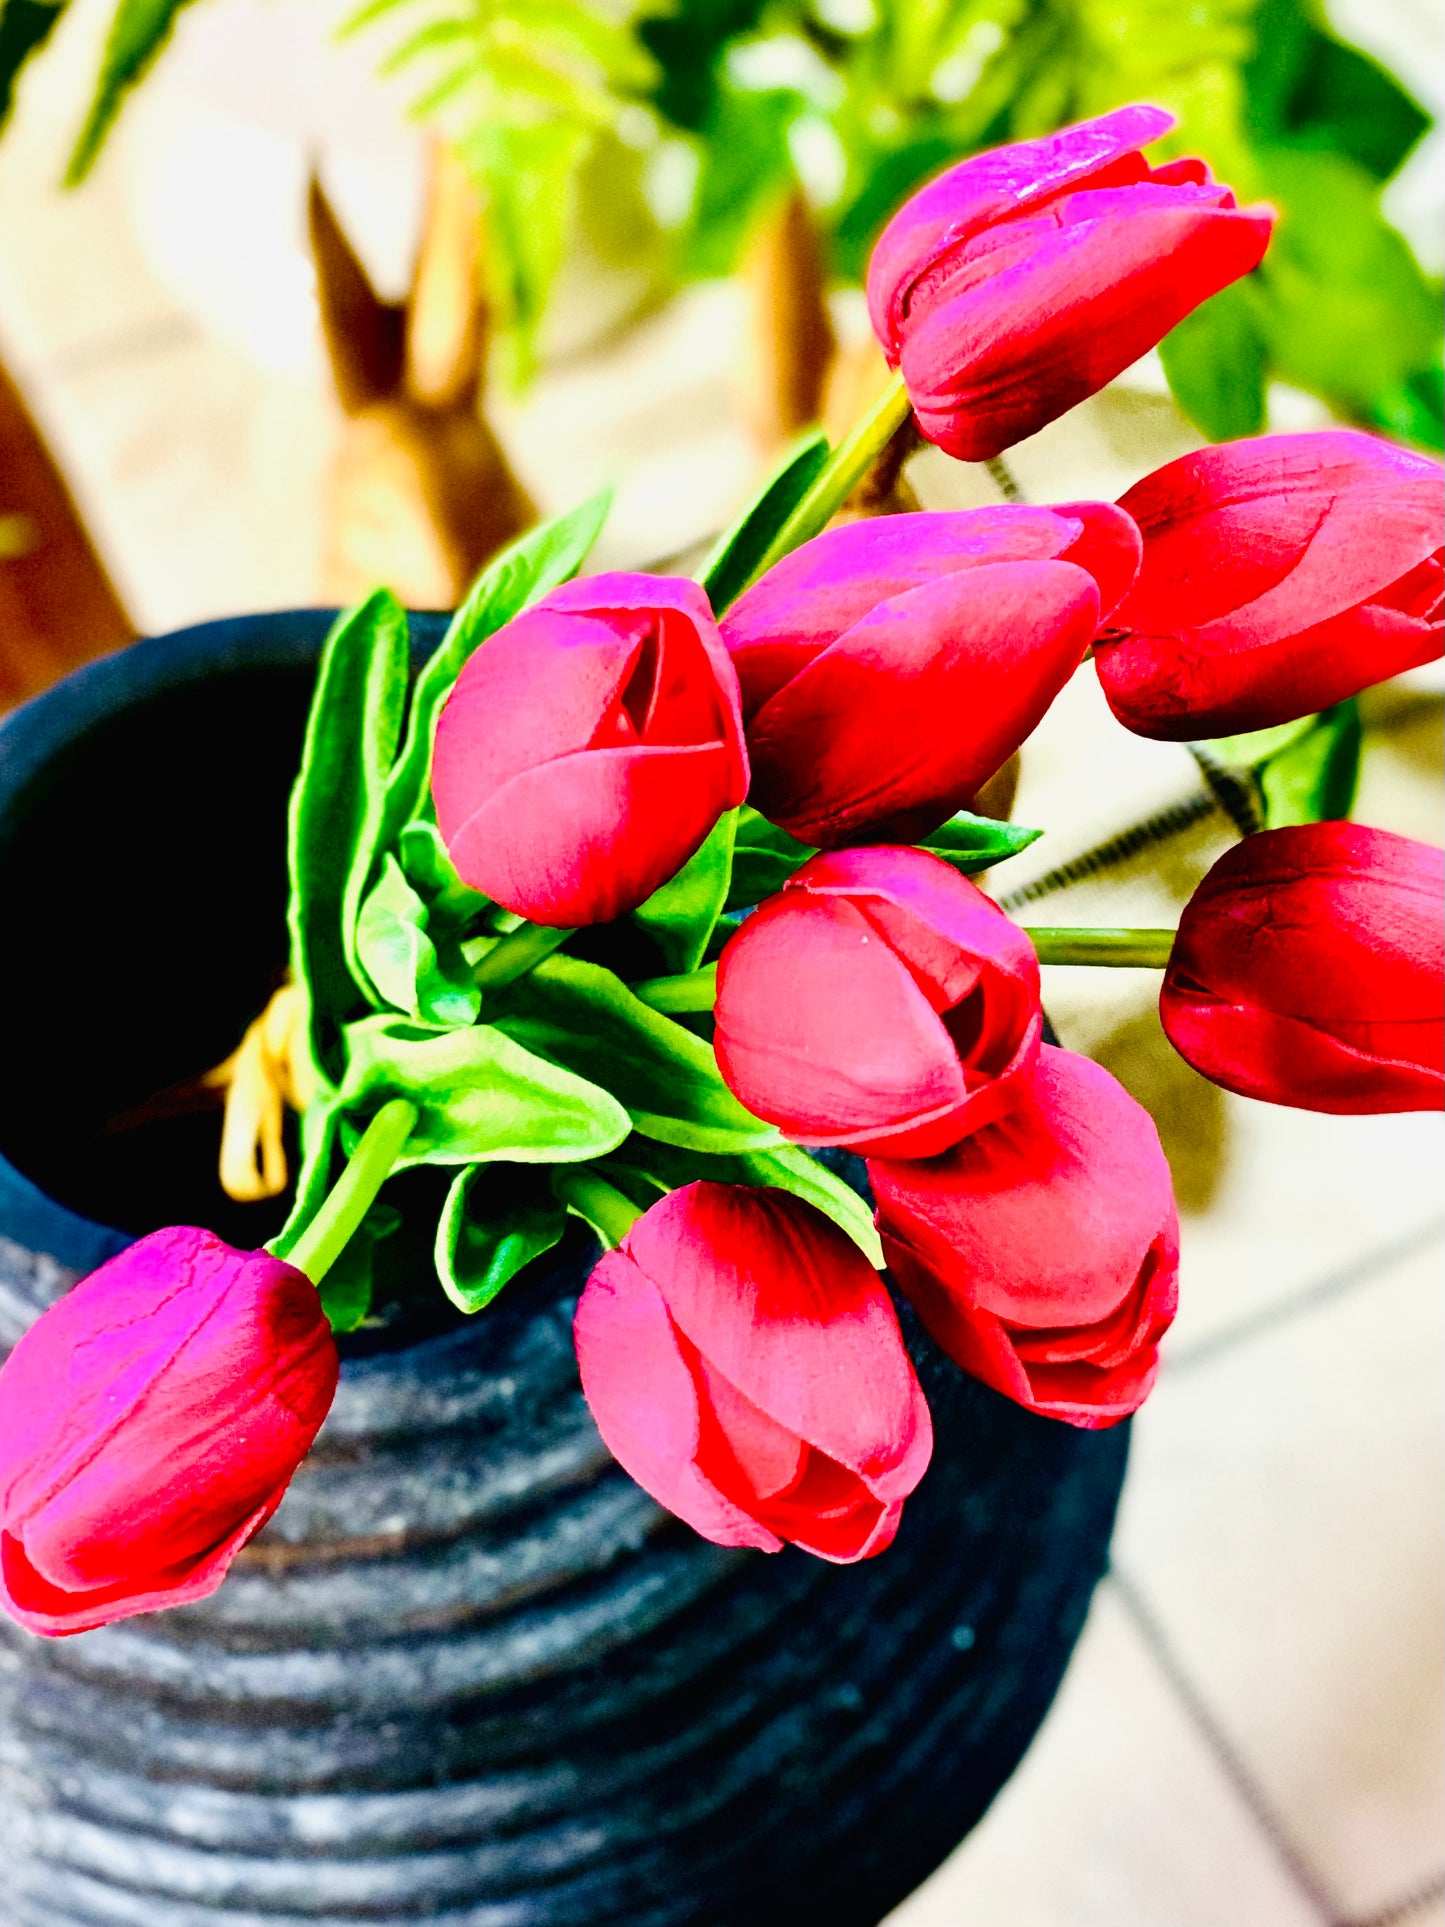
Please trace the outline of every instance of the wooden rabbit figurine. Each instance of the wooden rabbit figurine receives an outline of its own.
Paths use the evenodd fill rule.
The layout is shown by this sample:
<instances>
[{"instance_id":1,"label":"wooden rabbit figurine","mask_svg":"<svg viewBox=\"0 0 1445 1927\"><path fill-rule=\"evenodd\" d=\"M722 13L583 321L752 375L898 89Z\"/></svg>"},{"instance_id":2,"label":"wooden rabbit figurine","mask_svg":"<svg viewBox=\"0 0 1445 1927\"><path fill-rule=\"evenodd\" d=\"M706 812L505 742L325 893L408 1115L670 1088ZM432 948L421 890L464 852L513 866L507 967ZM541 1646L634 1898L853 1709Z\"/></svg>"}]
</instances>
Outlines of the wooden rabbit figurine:
<instances>
[{"instance_id":1,"label":"wooden rabbit figurine","mask_svg":"<svg viewBox=\"0 0 1445 1927\"><path fill-rule=\"evenodd\" d=\"M81 663L132 641L135 631L91 543L65 483L15 385L0 364L0 711L37 693Z\"/></svg>"},{"instance_id":2,"label":"wooden rabbit figurine","mask_svg":"<svg viewBox=\"0 0 1445 1927\"><path fill-rule=\"evenodd\" d=\"M329 481L322 593L341 604L358 601L380 583L391 587L406 607L452 608L488 558L535 520L535 510L479 410L485 345L485 314L478 277L479 220L471 186L457 158L439 151L411 292L401 305L379 300L316 180L311 184L309 214L323 331L345 420Z\"/></svg>"}]
</instances>

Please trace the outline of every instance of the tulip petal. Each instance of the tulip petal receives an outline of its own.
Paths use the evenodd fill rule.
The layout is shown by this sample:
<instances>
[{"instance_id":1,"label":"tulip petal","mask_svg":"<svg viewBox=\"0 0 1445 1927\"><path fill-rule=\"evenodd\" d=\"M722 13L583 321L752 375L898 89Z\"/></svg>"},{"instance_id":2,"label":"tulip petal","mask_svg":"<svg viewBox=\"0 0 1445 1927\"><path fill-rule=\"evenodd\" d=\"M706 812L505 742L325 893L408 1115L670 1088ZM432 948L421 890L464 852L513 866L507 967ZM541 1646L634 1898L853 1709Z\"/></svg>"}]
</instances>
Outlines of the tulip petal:
<instances>
[{"instance_id":1,"label":"tulip petal","mask_svg":"<svg viewBox=\"0 0 1445 1927\"><path fill-rule=\"evenodd\" d=\"M1257 265L1268 243L1274 214L1267 208L1236 209L1181 203L1174 194L1109 219L1040 229L1037 239L1014 263L952 298L945 296L909 321L900 362L920 428L927 438L960 460L987 460L1105 386L1204 300Z\"/></svg>"},{"instance_id":2,"label":"tulip petal","mask_svg":"<svg viewBox=\"0 0 1445 1927\"><path fill-rule=\"evenodd\" d=\"M643 1489L713 1543L780 1551L782 1541L717 1490L696 1461L700 1437L699 1405L694 1381L679 1347L678 1335L656 1286L624 1249L604 1254L589 1278L576 1310L574 1332L584 1393L608 1450Z\"/></svg>"},{"instance_id":3,"label":"tulip petal","mask_svg":"<svg viewBox=\"0 0 1445 1927\"><path fill-rule=\"evenodd\" d=\"M914 196L884 230L871 256L867 284L868 307L874 331L894 366L910 297L920 274L990 223L1069 190L1102 173L1164 133L1174 124L1174 116L1152 106L1132 105L1037 140L1016 143L975 156L950 169Z\"/></svg>"},{"instance_id":4,"label":"tulip petal","mask_svg":"<svg viewBox=\"0 0 1445 1927\"><path fill-rule=\"evenodd\" d=\"M31 1561L26 1540L9 1531L0 1532L0 1599L16 1621L38 1635L61 1636L91 1630L122 1617L193 1603L214 1593L223 1582L236 1555L276 1512L285 1490L276 1492L202 1557L185 1560L171 1568L144 1572L134 1578L91 1587L56 1584Z\"/></svg>"},{"instance_id":5,"label":"tulip petal","mask_svg":"<svg viewBox=\"0 0 1445 1927\"><path fill-rule=\"evenodd\" d=\"M969 1095L964 1072L937 1013L913 977L856 907L845 901L820 905L798 897L759 908L724 953L719 968L714 1046L723 1077L747 1107L807 1143L886 1144L897 1131L929 1122L952 1120ZM959 1134L945 1125L945 1144Z\"/></svg>"},{"instance_id":6,"label":"tulip petal","mask_svg":"<svg viewBox=\"0 0 1445 1927\"><path fill-rule=\"evenodd\" d=\"M724 810L742 801L724 745L716 743L695 746L591 750L523 771L490 796L449 838L450 857L465 881L514 912L548 926L567 927L610 921L634 908L672 877L702 844Z\"/></svg>"},{"instance_id":7,"label":"tulip petal","mask_svg":"<svg viewBox=\"0 0 1445 1927\"><path fill-rule=\"evenodd\" d=\"M1080 522L1081 534L1057 557L1085 569L1094 579L1100 593L1100 624L1107 622L1134 584L1139 571L1143 547L1142 536L1131 515L1115 505L1086 501L1054 505L1053 514Z\"/></svg>"},{"instance_id":8,"label":"tulip petal","mask_svg":"<svg viewBox=\"0 0 1445 1927\"><path fill-rule=\"evenodd\" d=\"M1437 599L1444 472L1436 462L1354 431L1269 437L1206 448L1166 466L1131 489L1120 504L1138 519L1146 545L1140 578L1116 615L1124 636L1100 647L1097 662L1101 684L1114 712L1136 733L1175 740L1252 730L1295 719L1344 699L1370 684L1438 657L1445 642Z\"/></svg>"},{"instance_id":9,"label":"tulip petal","mask_svg":"<svg viewBox=\"0 0 1445 1927\"><path fill-rule=\"evenodd\" d=\"M956 1004L977 982L980 958L1012 977L1036 1000L1040 981L1037 956L1031 941L979 887L936 858L909 847L867 845L829 852L812 859L793 874L784 888L827 898L866 899L861 907L908 967L936 1011Z\"/></svg>"},{"instance_id":10,"label":"tulip petal","mask_svg":"<svg viewBox=\"0 0 1445 1927\"><path fill-rule=\"evenodd\" d=\"M270 1518L330 1407L338 1376L337 1354L314 1285L292 1266L263 1252L240 1253L200 1228L172 1227L142 1239L88 1277L41 1317L15 1348L0 1375L0 1597L31 1630L53 1634L83 1630L127 1615L202 1598L216 1589L236 1552Z\"/></svg>"},{"instance_id":11,"label":"tulip petal","mask_svg":"<svg viewBox=\"0 0 1445 1927\"><path fill-rule=\"evenodd\" d=\"M1119 501L1143 532L1146 559L1138 581L1120 615L1120 625L1143 632L1195 631L1248 610L1252 640L1270 640L1335 615L1366 598L1441 547L1441 465L1354 430L1254 438L1207 447L1168 463L1133 486Z\"/></svg>"},{"instance_id":12,"label":"tulip petal","mask_svg":"<svg viewBox=\"0 0 1445 1927\"><path fill-rule=\"evenodd\" d=\"M720 1374L766 1415L865 1481L876 1498L900 1501L914 1488L931 1454L932 1433L926 1403L903 1346L894 1309L877 1275L843 1232L787 1194L767 1189L745 1190L704 1182L674 1192L652 1207L628 1234L628 1251L657 1286L677 1327Z\"/></svg>"},{"instance_id":13,"label":"tulip petal","mask_svg":"<svg viewBox=\"0 0 1445 1927\"><path fill-rule=\"evenodd\" d=\"M545 602L515 618L478 650L466 663L438 719L432 765L432 793L443 838L450 845L478 796L487 794L529 768L588 748L602 720L616 705L640 655L650 625L644 615L622 630L584 615L561 615Z\"/></svg>"},{"instance_id":14,"label":"tulip petal","mask_svg":"<svg viewBox=\"0 0 1445 1927\"><path fill-rule=\"evenodd\" d=\"M1364 1052L1300 1019L1255 1007L1167 990L1161 994L1161 1018L1168 1041L1190 1065L1219 1086L1251 1098L1337 1115L1362 1115L1440 1109L1445 1101L1445 1074L1417 1060L1426 1050L1438 1050L1441 1026L1439 1018L1394 1027L1396 1036L1377 1035L1379 1047Z\"/></svg>"},{"instance_id":15,"label":"tulip petal","mask_svg":"<svg viewBox=\"0 0 1445 1927\"><path fill-rule=\"evenodd\" d=\"M1090 561L1071 552L1080 546L1103 553L1110 540L1138 548L1129 518L1109 504L1078 504L1064 510L1014 504L961 511L912 513L868 518L823 533L786 556L734 603L721 620L721 632L740 676L745 716L749 717L826 647L886 600L980 564L1010 561L1046 561L1067 555L1088 569ZM1108 570L1111 584L1121 565L1111 558Z\"/></svg>"},{"instance_id":16,"label":"tulip petal","mask_svg":"<svg viewBox=\"0 0 1445 1927\"><path fill-rule=\"evenodd\" d=\"M1101 1066L1069 1052L1043 1045L1034 1069L1015 1086L1013 1109L942 1157L918 1163L876 1160L870 1165L882 1228L907 1239L965 1309L981 1308L1018 1327L1044 1330L1095 1325L1126 1300L1162 1227L1173 1223L1172 1182L1152 1119Z\"/></svg>"},{"instance_id":17,"label":"tulip petal","mask_svg":"<svg viewBox=\"0 0 1445 1927\"><path fill-rule=\"evenodd\" d=\"M1091 575L1067 562L987 563L895 597L874 610L786 684L755 716L748 734L753 768L752 799L761 812L801 841L827 848L866 838L907 841L937 826L966 802L1033 729L1079 663L1098 625L1099 593Z\"/></svg>"}]
</instances>

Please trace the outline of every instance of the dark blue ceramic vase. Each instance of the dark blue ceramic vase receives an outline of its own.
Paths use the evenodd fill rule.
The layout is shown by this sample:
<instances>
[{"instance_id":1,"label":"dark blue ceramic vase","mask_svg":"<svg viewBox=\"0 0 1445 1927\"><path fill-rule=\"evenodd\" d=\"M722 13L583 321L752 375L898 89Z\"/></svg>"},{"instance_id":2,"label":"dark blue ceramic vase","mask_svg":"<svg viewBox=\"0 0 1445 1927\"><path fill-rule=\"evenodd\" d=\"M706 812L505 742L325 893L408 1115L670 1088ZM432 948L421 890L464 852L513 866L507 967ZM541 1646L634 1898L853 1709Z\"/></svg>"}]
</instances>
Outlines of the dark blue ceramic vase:
<instances>
[{"instance_id":1,"label":"dark blue ceramic vase","mask_svg":"<svg viewBox=\"0 0 1445 1927\"><path fill-rule=\"evenodd\" d=\"M569 1320L591 1254L581 1246L468 1322L450 1312L419 1258L386 1328L349 1341L336 1407L277 1516L212 1599L55 1642L0 1624L0 1847L6 1927L354 1927L396 1921L463 1927L873 1927L971 1828L1020 1758L1055 1692L1102 1568L1126 1454L1125 1428L1093 1435L1029 1415L957 1372L905 1314L905 1330L935 1415L936 1456L887 1554L855 1568L713 1548L660 1510L607 1457L580 1397ZM201 1221L243 1247L271 1235L276 1207L231 1205L215 1185L218 1113L177 1108L173 1090L231 1050L285 967L284 817L326 613L305 612L216 623L148 641L83 670L0 726L0 1348L82 1273L158 1224ZM435 643L439 618L415 621L421 647Z\"/></svg>"}]
</instances>

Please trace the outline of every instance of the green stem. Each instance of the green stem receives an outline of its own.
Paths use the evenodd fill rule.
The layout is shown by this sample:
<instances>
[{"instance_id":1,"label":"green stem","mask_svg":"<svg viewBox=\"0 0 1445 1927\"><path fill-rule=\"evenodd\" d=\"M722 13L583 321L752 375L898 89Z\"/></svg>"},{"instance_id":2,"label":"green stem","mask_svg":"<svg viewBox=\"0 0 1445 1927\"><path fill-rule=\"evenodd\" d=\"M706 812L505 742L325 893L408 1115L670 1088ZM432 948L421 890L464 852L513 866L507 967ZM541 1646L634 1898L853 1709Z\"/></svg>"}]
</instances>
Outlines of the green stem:
<instances>
[{"instance_id":1,"label":"green stem","mask_svg":"<svg viewBox=\"0 0 1445 1927\"><path fill-rule=\"evenodd\" d=\"M643 1212L642 1208L605 1180L581 1166L563 1166L554 1171L552 1181L553 1192L560 1202L590 1224L609 1248L616 1248Z\"/></svg>"},{"instance_id":2,"label":"green stem","mask_svg":"<svg viewBox=\"0 0 1445 1927\"><path fill-rule=\"evenodd\" d=\"M1176 933L1173 929L1034 927L1024 930L1035 946L1040 963L1100 966L1124 966L1163 969L1168 965Z\"/></svg>"},{"instance_id":3,"label":"green stem","mask_svg":"<svg viewBox=\"0 0 1445 1927\"><path fill-rule=\"evenodd\" d=\"M717 965L712 963L688 973L660 977L635 983L629 987L633 996L651 1008L667 1014L675 1014L712 1010L715 998Z\"/></svg>"},{"instance_id":4,"label":"green stem","mask_svg":"<svg viewBox=\"0 0 1445 1927\"><path fill-rule=\"evenodd\" d=\"M395 1162L419 1116L416 1105L398 1097L385 1104L372 1119L348 1161L347 1166L287 1256L287 1261L318 1285L362 1221Z\"/></svg>"},{"instance_id":5,"label":"green stem","mask_svg":"<svg viewBox=\"0 0 1445 1927\"><path fill-rule=\"evenodd\" d=\"M523 923L519 928L504 936L480 958L473 970L474 981L483 989L497 989L527 974L574 934L573 930Z\"/></svg>"},{"instance_id":6,"label":"green stem","mask_svg":"<svg viewBox=\"0 0 1445 1927\"><path fill-rule=\"evenodd\" d=\"M861 480L907 418L910 406L902 374L896 372L872 409L853 428L835 450L771 542L744 587L748 587L788 553L820 532Z\"/></svg>"}]
</instances>

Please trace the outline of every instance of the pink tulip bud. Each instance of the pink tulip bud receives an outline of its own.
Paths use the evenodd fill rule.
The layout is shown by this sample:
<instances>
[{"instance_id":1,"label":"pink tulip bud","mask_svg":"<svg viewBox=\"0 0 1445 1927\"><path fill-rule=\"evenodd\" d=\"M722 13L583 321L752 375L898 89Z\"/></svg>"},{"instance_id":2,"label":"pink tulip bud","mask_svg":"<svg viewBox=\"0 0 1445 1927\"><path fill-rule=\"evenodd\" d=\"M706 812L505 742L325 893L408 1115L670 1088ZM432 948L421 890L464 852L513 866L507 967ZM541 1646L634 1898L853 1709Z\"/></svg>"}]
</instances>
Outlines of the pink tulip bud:
<instances>
[{"instance_id":1,"label":"pink tulip bud","mask_svg":"<svg viewBox=\"0 0 1445 1927\"><path fill-rule=\"evenodd\" d=\"M916 849L874 846L822 855L801 867L782 890L747 918L722 954L717 976L715 1049L722 1074L744 1105L798 1141L899 1157L932 1155L1004 1112L1039 1048L1042 1023L1037 956L1030 941L978 888L938 859Z\"/></svg>"},{"instance_id":2,"label":"pink tulip bud","mask_svg":"<svg viewBox=\"0 0 1445 1927\"><path fill-rule=\"evenodd\" d=\"M874 518L827 532L784 558L728 610L720 627L740 680L756 808L799 840L824 848L860 840L912 841L964 806L1033 729L1082 659L1099 624L1125 593L1138 567L1139 537L1128 517L1109 504L1080 503L1045 510L1019 506Z\"/></svg>"},{"instance_id":3,"label":"pink tulip bud","mask_svg":"<svg viewBox=\"0 0 1445 1927\"><path fill-rule=\"evenodd\" d=\"M578 1304L575 1332L583 1389L604 1440L620 1463L653 1497L714 1543L777 1551L786 1540L837 1564L873 1556L892 1542L905 1500L926 1470L933 1442L929 1414L883 1283L850 1239L815 1208L782 1191L697 1182L660 1199L595 1267Z\"/></svg>"},{"instance_id":4,"label":"pink tulip bud","mask_svg":"<svg viewBox=\"0 0 1445 1927\"><path fill-rule=\"evenodd\" d=\"M1160 1016L1171 1043L1192 1066L1224 1088L1270 1102L1325 1112L1350 1114L1439 1109L1445 1099L1445 944L1442 940L1445 852L1413 840L1346 821L1279 828L1248 837L1216 862L1185 907L1161 993Z\"/></svg>"},{"instance_id":5,"label":"pink tulip bud","mask_svg":"<svg viewBox=\"0 0 1445 1927\"><path fill-rule=\"evenodd\" d=\"M508 909L542 924L568 928L610 920L640 905L694 854L724 811L743 801L748 779L736 680L702 589L686 579L608 573L575 581L549 594L490 638L466 663L438 721L431 786L441 832L461 879Z\"/></svg>"},{"instance_id":6,"label":"pink tulip bud","mask_svg":"<svg viewBox=\"0 0 1445 1927\"><path fill-rule=\"evenodd\" d=\"M1442 605L1445 472L1436 461L1352 430L1250 439L1203 448L1166 465L1131 488L1120 501L1144 533L1140 578L1113 618L1120 639L1100 641L1095 660L1106 698L1121 722L1146 737L1181 740L1253 731L1311 714L1397 673L1439 657L1445 645Z\"/></svg>"},{"instance_id":7,"label":"pink tulip bud","mask_svg":"<svg viewBox=\"0 0 1445 1927\"><path fill-rule=\"evenodd\" d=\"M271 1516L332 1403L340 1367L316 1287L297 1269L263 1252L239 1252L201 1228L177 1227L151 1233L102 1266L41 1316L0 1369L0 1601L21 1624L38 1633L65 1634L205 1597L218 1588L236 1554Z\"/></svg>"},{"instance_id":8,"label":"pink tulip bud","mask_svg":"<svg viewBox=\"0 0 1445 1927\"><path fill-rule=\"evenodd\" d=\"M1009 1113L944 1156L921 1162L875 1161L869 1167L878 1205L878 1224L892 1273L942 1348L970 1373L1030 1409L1091 1430L1111 1425L1141 1405L1157 1374L1157 1342L1175 1315L1179 1232L1170 1174L1151 1118L1105 1070L1086 1058L1045 1045Z\"/></svg>"},{"instance_id":9,"label":"pink tulip bud","mask_svg":"<svg viewBox=\"0 0 1445 1927\"><path fill-rule=\"evenodd\" d=\"M1037 430L1122 373L1200 303L1259 264L1269 240L1274 211L1262 205L1239 209L1229 188L1213 182L1203 161L1186 159L1151 168L1139 150L1171 128L1174 117L1154 107L1135 104L1046 137L989 150L955 166L914 195L888 225L873 252L867 282L870 317L892 367L901 367L920 430L957 459L984 461Z\"/></svg>"}]
</instances>

